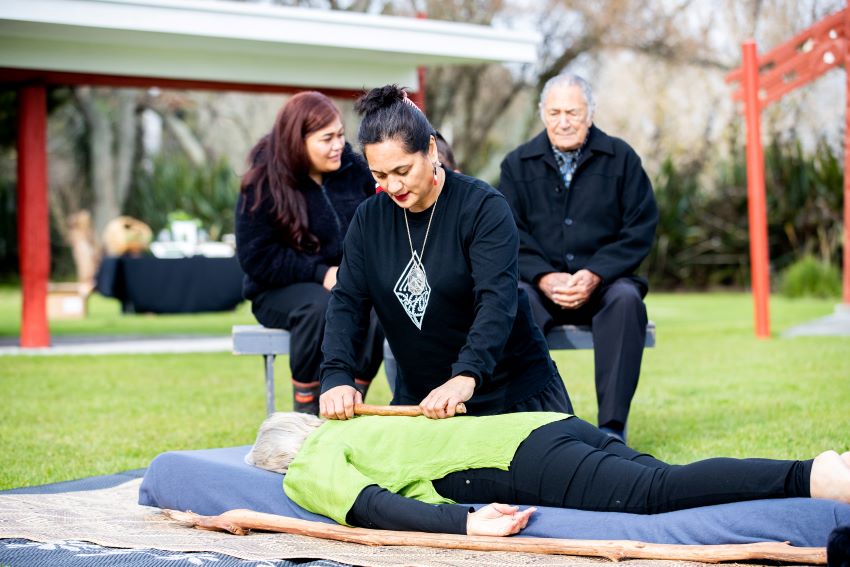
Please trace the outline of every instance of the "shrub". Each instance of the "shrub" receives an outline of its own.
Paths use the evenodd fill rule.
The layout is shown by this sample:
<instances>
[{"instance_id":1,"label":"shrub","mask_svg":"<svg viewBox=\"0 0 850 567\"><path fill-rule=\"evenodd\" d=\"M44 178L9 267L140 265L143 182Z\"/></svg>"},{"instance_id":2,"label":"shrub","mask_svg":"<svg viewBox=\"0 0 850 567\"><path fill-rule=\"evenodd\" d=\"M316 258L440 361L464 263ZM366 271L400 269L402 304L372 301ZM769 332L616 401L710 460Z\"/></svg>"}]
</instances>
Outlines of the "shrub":
<instances>
[{"instance_id":1,"label":"shrub","mask_svg":"<svg viewBox=\"0 0 850 567\"><path fill-rule=\"evenodd\" d=\"M135 182L124 208L125 213L137 218L148 224L155 235L169 224L169 214L182 210L191 218L198 218L212 240L219 240L222 234L233 232L235 206L239 189L239 180L226 159L221 159L209 165L199 167L192 165L184 156L161 155L154 159L151 171L138 170Z\"/></svg>"},{"instance_id":2,"label":"shrub","mask_svg":"<svg viewBox=\"0 0 850 567\"><path fill-rule=\"evenodd\" d=\"M783 273L781 287L782 294L790 298L807 297L815 297L824 298L839 297L841 293L841 274L835 266L808 255L790 265Z\"/></svg>"},{"instance_id":3,"label":"shrub","mask_svg":"<svg viewBox=\"0 0 850 567\"><path fill-rule=\"evenodd\" d=\"M654 247L642 268L655 289L702 289L717 286L746 286L750 278L745 149L739 146L740 132L733 132L729 155L716 163L696 157L663 160L653 182L659 210L659 223ZM765 148L765 167L770 265L779 273L797 260L813 255L823 259L827 265L840 263L843 231L842 215L843 173L837 151L822 140L811 153L806 153L798 140L775 137ZM821 294L832 294L824 288Z\"/></svg>"}]
</instances>

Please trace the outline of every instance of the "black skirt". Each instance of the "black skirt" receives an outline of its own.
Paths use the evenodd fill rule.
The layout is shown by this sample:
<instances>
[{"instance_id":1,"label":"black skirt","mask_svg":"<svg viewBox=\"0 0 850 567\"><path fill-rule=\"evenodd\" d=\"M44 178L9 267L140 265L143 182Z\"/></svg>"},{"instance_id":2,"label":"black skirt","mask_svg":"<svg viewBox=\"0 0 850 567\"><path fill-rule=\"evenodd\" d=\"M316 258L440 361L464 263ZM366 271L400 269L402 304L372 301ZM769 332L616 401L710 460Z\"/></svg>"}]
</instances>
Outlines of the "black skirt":
<instances>
[{"instance_id":1,"label":"black skirt","mask_svg":"<svg viewBox=\"0 0 850 567\"><path fill-rule=\"evenodd\" d=\"M573 408L562 379L556 372L549 383L538 393L528 398L509 407L505 413L532 412L544 412L573 413Z\"/></svg>"}]
</instances>

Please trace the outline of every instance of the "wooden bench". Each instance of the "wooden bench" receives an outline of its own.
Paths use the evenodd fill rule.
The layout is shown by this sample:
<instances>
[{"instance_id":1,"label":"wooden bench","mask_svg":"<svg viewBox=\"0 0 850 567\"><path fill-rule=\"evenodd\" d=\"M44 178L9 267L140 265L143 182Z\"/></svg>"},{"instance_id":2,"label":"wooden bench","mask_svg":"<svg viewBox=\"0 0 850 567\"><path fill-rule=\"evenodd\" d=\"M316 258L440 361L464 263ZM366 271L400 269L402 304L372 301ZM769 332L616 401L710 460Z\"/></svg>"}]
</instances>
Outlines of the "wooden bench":
<instances>
[{"instance_id":1,"label":"wooden bench","mask_svg":"<svg viewBox=\"0 0 850 567\"><path fill-rule=\"evenodd\" d=\"M546 337L550 350L564 350L593 349L592 331L590 326L563 325L552 328ZM385 371L390 386L390 390L394 391L395 380L397 371L394 356L386 340L383 347ZM647 326L647 332L645 342L645 348L651 348L655 346L656 336L655 322L650 321Z\"/></svg>"},{"instance_id":2,"label":"wooden bench","mask_svg":"<svg viewBox=\"0 0 850 567\"><path fill-rule=\"evenodd\" d=\"M593 349L593 344L591 326L563 325L552 328L549 332L546 337L550 350L562 350ZM655 346L656 336L655 322L649 321L647 325L647 330L645 342L645 348L651 348Z\"/></svg>"},{"instance_id":3,"label":"wooden bench","mask_svg":"<svg viewBox=\"0 0 850 567\"><path fill-rule=\"evenodd\" d=\"M275 412L274 373L274 362L277 355L289 354L290 334L287 330L266 328L260 325L236 325L232 327L233 353L237 355L262 355L264 360L267 414ZM551 350L593 349L592 329L588 326L563 325L553 328L547 335L547 341ZM385 371L392 392L394 389L396 374L396 362L386 340L383 347ZM655 346L656 332L655 324L651 320L647 326L645 346L650 348Z\"/></svg>"}]
</instances>

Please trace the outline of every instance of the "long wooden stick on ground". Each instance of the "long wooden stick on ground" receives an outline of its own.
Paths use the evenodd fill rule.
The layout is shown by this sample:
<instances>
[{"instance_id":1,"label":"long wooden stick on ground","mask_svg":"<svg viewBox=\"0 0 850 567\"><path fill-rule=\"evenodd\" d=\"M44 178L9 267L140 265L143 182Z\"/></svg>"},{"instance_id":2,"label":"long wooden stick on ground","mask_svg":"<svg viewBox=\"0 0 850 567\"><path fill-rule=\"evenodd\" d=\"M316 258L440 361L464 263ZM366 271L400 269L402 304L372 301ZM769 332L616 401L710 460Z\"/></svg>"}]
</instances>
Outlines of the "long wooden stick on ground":
<instances>
[{"instance_id":1,"label":"long wooden stick on ground","mask_svg":"<svg viewBox=\"0 0 850 567\"><path fill-rule=\"evenodd\" d=\"M647 559L693 561L712 563L727 561L763 560L811 564L826 564L826 548L793 547L786 543L770 542L747 544L711 545L690 545L656 544L625 540L588 540L524 537L464 536L460 535L364 529L304 520L246 510L232 510L218 516L202 516L189 512L163 510L166 517L200 529L228 532L243 536L251 530L280 532L375 546L417 546L437 548L603 557L616 561L623 559Z\"/></svg>"},{"instance_id":2,"label":"long wooden stick on ground","mask_svg":"<svg viewBox=\"0 0 850 567\"><path fill-rule=\"evenodd\" d=\"M413 405L388 405L384 406L363 404L355 404L354 411L355 415L370 415L393 416L418 416L423 415L421 407ZM466 414L466 409L465 404L459 403L456 407L456 414Z\"/></svg>"}]
</instances>

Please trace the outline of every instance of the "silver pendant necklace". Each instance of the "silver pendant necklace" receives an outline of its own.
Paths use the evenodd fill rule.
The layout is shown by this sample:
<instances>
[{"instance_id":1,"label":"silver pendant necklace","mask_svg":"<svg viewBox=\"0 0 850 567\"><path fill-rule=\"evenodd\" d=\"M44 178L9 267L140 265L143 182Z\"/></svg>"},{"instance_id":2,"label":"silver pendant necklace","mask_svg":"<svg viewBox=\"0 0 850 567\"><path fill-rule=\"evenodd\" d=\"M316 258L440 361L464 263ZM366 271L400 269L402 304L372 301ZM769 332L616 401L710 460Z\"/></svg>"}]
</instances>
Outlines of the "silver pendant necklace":
<instances>
[{"instance_id":1,"label":"silver pendant necklace","mask_svg":"<svg viewBox=\"0 0 850 567\"><path fill-rule=\"evenodd\" d=\"M407 209L403 209L405 222L411 253L411 260L407 274L407 282L409 291L414 295L421 295L424 291L427 285L427 277L422 260L430 229L439 195L433 206L426 230L421 253L417 254L413 246L408 220Z\"/></svg>"},{"instance_id":2,"label":"silver pendant necklace","mask_svg":"<svg viewBox=\"0 0 850 567\"><path fill-rule=\"evenodd\" d=\"M430 295L430 288L422 259L439 197L438 193L433 206L426 229L421 252L417 253L413 246L406 209L403 209L405 223L411 254L411 258L402 272L394 288L395 293L405 311L420 331Z\"/></svg>"}]
</instances>

